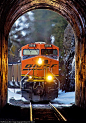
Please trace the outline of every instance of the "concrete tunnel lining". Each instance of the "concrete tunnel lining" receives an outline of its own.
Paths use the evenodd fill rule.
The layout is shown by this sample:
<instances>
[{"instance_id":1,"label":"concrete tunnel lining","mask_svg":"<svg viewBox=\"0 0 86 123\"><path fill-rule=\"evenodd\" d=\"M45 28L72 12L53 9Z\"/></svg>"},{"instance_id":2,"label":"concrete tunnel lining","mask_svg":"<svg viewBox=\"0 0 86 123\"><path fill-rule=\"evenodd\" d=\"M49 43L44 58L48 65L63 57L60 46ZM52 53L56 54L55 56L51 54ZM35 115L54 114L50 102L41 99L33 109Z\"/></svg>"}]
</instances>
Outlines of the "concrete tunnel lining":
<instances>
[{"instance_id":1,"label":"concrete tunnel lining","mask_svg":"<svg viewBox=\"0 0 86 123\"><path fill-rule=\"evenodd\" d=\"M84 0L79 1L79 0L57 0L18 0L10 0L4 1L6 0L1 0L0 9L1 10L0 13L0 108L1 108L6 104L7 96L7 79L8 61L8 55L7 57L8 51L8 45L7 47L8 42L8 38L9 32L14 22L22 15L28 11L36 9L47 9L52 10L59 13L60 14L70 23L73 29L75 37L75 55L76 53L75 66L75 103L76 105L82 107L86 107L86 78L85 80L86 73L85 69L86 69L86 31L86 13L85 15L86 9L86 1Z\"/></svg>"}]
</instances>

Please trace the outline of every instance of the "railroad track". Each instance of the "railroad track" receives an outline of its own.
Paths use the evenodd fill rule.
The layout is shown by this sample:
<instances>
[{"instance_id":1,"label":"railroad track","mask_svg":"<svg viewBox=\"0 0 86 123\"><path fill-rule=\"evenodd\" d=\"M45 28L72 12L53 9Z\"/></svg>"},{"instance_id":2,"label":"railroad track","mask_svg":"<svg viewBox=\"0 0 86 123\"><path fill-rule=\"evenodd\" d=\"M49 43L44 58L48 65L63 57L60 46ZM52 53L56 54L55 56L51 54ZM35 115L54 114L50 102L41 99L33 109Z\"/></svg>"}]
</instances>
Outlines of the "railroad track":
<instances>
[{"instance_id":1,"label":"railroad track","mask_svg":"<svg viewBox=\"0 0 86 123\"><path fill-rule=\"evenodd\" d=\"M40 108L42 109L38 108L36 108L34 109L32 104L31 103L30 101L30 121L34 121L43 120L47 120L60 121L67 121L67 119L59 112L61 111L59 111L50 103L47 105L49 106L44 109Z\"/></svg>"}]
</instances>

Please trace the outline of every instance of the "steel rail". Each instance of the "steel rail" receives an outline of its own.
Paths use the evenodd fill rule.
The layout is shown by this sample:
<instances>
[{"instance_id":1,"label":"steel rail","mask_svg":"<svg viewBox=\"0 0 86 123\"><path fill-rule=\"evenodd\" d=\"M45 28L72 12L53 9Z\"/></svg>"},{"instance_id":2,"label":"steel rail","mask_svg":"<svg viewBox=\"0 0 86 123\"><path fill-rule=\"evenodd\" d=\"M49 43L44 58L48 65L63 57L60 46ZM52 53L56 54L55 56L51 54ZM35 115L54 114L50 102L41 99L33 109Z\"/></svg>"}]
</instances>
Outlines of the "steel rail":
<instances>
[{"instance_id":1,"label":"steel rail","mask_svg":"<svg viewBox=\"0 0 86 123\"><path fill-rule=\"evenodd\" d=\"M67 121L67 119L55 108L49 101L49 106L50 104L51 108L53 108L53 109L56 113L58 116L56 117L59 117L60 121Z\"/></svg>"},{"instance_id":2,"label":"steel rail","mask_svg":"<svg viewBox=\"0 0 86 123\"><path fill-rule=\"evenodd\" d=\"M33 121L32 114L32 106L30 101L30 121Z\"/></svg>"}]
</instances>

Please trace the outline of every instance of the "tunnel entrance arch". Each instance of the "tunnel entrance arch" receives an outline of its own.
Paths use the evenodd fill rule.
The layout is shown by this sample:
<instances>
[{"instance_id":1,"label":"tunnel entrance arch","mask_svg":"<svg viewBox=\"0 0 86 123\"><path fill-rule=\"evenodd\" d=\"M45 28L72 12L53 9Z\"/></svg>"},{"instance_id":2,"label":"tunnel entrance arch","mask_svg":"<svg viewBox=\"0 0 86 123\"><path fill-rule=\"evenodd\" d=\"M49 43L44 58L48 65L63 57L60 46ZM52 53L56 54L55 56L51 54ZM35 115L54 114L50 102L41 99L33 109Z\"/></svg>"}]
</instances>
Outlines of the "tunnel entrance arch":
<instances>
[{"instance_id":1,"label":"tunnel entrance arch","mask_svg":"<svg viewBox=\"0 0 86 123\"><path fill-rule=\"evenodd\" d=\"M82 1L77 0L75 1L69 0L71 1L65 0L26 0L16 0L10 1L1 0L0 9L1 9L0 14L0 108L1 108L6 104L7 96L7 73L8 67L7 69L8 63L8 59L7 61L8 55L7 57L8 45L7 47L8 41L8 37L10 29L13 24L18 18L19 17L28 11L35 9L49 9L59 13L60 14L69 22L73 29L75 37L75 104L78 106L82 107L86 107L86 80L85 75L86 77L86 70L85 72L86 66L86 27L86 15L85 13L86 9L86 4L85 0L80 0Z\"/></svg>"}]
</instances>

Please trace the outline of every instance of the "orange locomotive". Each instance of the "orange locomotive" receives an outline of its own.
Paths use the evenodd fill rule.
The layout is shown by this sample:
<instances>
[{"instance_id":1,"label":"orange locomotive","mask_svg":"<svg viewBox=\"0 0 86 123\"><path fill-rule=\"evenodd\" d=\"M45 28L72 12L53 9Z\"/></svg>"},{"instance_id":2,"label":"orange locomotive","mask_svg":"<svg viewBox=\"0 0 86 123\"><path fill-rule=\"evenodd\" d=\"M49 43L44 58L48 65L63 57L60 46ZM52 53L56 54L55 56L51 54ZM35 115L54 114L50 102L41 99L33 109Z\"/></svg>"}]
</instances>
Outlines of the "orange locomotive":
<instances>
[{"instance_id":1,"label":"orange locomotive","mask_svg":"<svg viewBox=\"0 0 86 123\"><path fill-rule=\"evenodd\" d=\"M59 48L56 46L52 44L47 44L43 42L38 42L34 43L28 44L22 47L21 50L22 57L21 60L21 84L22 94L26 99L36 101L47 100L51 100L58 96L58 81L57 76L59 76Z\"/></svg>"}]
</instances>

